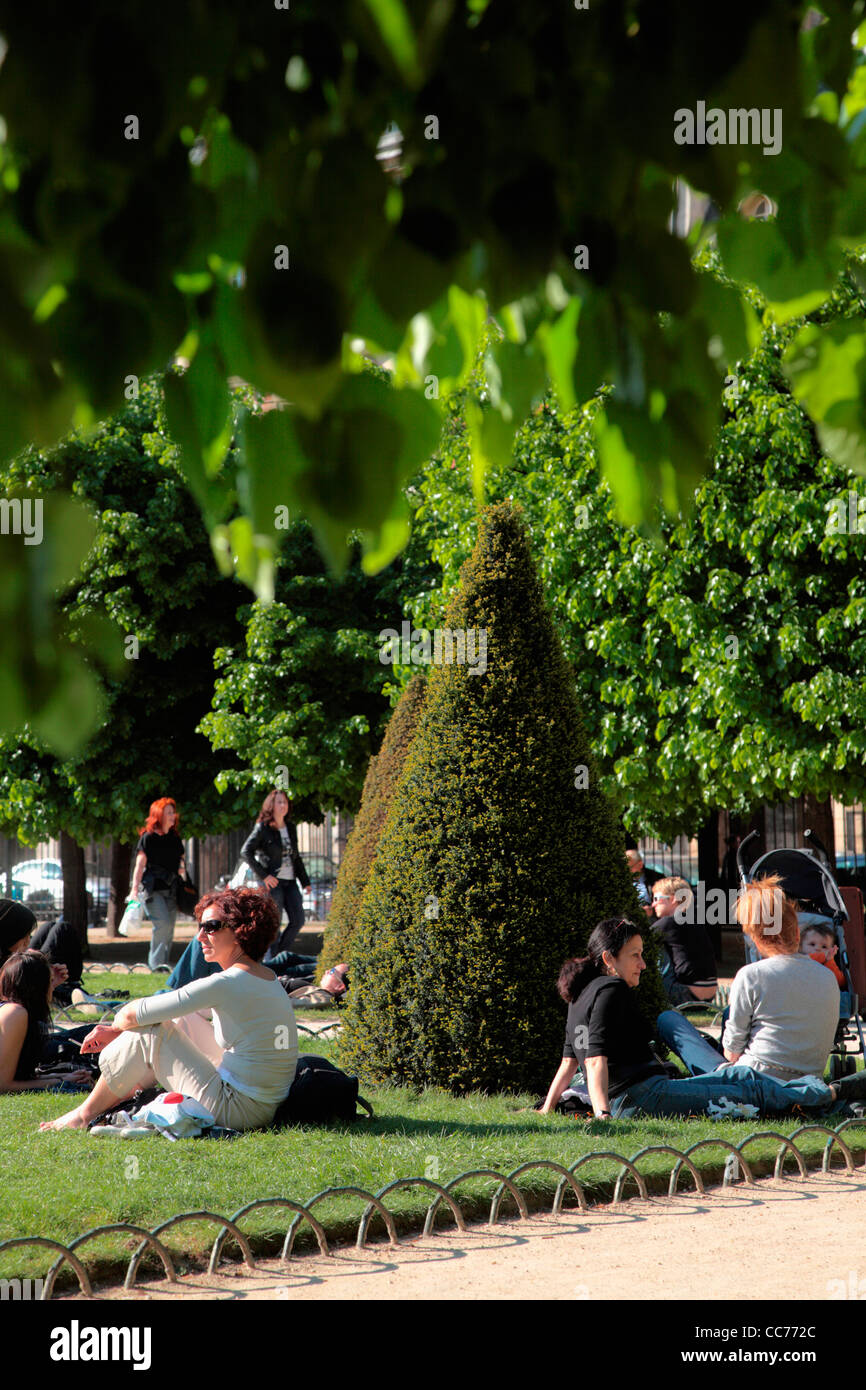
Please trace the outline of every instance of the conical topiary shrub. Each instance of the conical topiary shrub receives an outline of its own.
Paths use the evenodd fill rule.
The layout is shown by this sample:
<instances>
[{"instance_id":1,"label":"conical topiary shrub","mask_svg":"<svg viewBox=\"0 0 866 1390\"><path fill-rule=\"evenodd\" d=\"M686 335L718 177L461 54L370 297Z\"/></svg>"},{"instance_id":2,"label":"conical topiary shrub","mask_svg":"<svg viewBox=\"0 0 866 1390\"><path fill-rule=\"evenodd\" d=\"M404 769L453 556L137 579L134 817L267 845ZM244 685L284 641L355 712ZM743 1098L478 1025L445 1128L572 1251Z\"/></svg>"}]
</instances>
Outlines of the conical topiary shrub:
<instances>
[{"instance_id":1,"label":"conical topiary shrub","mask_svg":"<svg viewBox=\"0 0 866 1390\"><path fill-rule=\"evenodd\" d=\"M487 508L447 619L450 631L474 631L476 659L486 632L486 670L456 661L431 667L426 704L386 821L359 913L350 956L352 987L341 1047L342 1063L372 1078L466 1089L545 1091L561 1057L566 1012L553 987L562 960L582 951L597 920L620 913L645 924L626 865L622 833L599 785L576 702L574 680L545 607L522 520L508 504ZM654 964L640 987L648 1014L664 1005Z\"/></svg>"},{"instance_id":2,"label":"conical topiary shrub","mask_svg":"<svg viewBox=\"0 0 866 1390\"><path fill-rule=\"evenodd\" d=\"M367 882L385 820L416 729L426 693L426 678L418 672L403 692L390 718L379 753L371 759L365 780L360 808L341 862L320 958L320 966L324 969L348 959L351 941L363 892Z\"/></svg>"}]
</instances>

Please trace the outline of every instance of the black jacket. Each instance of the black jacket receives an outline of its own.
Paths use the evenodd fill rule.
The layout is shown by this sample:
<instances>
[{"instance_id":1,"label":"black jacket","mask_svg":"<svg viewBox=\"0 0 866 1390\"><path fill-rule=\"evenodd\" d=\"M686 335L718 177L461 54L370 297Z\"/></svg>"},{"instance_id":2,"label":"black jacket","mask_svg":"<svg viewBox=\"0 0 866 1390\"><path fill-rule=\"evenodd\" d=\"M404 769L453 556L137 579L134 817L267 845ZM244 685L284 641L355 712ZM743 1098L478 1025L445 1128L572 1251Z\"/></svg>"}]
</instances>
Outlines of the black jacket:
<instances>
[{"instance_id":1,"label":"black jacket","mask_svg":"<svg viewBox=\"0 0 866 1390\"><path fill-rule=\"evenodd\" d=\"M282 841L279 829L258 821L242 847L240 856L252 869L261 881L269 875L276 876L282 863ZM284 825L288 832L291 848L291 860L295 877L302 888L309 887L310 881L298 848L296 826L287 820Z\"/></svg>"}]
</instances>

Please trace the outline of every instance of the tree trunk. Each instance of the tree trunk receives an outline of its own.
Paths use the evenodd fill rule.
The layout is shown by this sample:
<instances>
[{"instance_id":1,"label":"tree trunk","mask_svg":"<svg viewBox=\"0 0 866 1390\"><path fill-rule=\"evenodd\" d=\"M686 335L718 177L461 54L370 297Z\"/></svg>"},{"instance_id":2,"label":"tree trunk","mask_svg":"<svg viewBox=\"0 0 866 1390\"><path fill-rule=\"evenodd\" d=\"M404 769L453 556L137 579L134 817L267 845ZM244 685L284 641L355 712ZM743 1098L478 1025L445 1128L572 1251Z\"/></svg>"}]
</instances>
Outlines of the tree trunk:
<instances>
[{"instance_id":1,"label":"tree trunk","mask_svg":"<svg viewBox=\"0 0 866 1390\"><path fill-rule=\"evenodd\" d=\"M110 858L110 886L106 925L108 938L118 938L118 926L125 910L125 901L129 892L132 851L131 845L112 840Z\"/></svg>"},{"instance_id":2,"label":"tree trunk","mask_svg":"<svg viewBox=\"0 0 866 1390\"><path fill-rule=\"evenodd\" d=\"M87 903L86 880L83 848L66 831L61 831L59 839L61 864L63 877L63 916L76 930L80 938L83 950L87 950Z\"/></svg>"},{"instance_id":3,"label":"tree trunk","mask_svg":"<svg viewBox=\"0 0 866 1390\"><path fill-rule=\"evenodd\" d=\"M698 875L700 880L704 882L706 894L719 885L719 863L718 852L719 830L719 811L714 811L710 815L704 825L699 829L697 837L698 851ZM722 949L721 925L707 925L706 929L711 941L717 962L721 959Z\"/></svg>"},{"instance_id":4,"label":"tree trunk","mask_svg":"<svg viewBox=\"0 0 866 1390\"><path fill-rule=\"evenodd\" d=\"M835 872L835 832L831 802L829 798L820 801L811 794L806 794L803 799L803 811L805 828L811 829L820 840L828 856L831 870Z\"/></svg>"}]
</instances>

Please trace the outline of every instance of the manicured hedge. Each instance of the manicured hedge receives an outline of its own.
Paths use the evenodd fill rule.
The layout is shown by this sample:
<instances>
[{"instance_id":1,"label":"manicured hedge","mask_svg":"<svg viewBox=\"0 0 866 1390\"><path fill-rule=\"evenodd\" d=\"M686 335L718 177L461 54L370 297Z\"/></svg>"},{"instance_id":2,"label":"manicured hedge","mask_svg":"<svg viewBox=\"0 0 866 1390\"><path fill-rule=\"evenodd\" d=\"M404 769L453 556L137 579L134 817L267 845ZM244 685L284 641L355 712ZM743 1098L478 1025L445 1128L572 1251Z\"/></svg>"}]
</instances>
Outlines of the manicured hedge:
<instances>
[{"instance_id":1,"label":"manicured hedge","mask_svg":"<svg viewBox=\"0 0 866 1390\"><path fill-rule=\"evenodd\" d=\"M365 780L360 808L342 859L327 926L320 961L323 969L347 960L363 891L366 885L389 807L416 729L426 692L426 678L420 673L414 677L403 693L390 718L379 753L371 759Z\"/></svg>"},{"instance_id":2,"label":"manicured hedge","mask_svg":"<svg viewBox=\"0 0 866 1390\"><path fill-rule=\"evenodd\" d=\"M342 1063L370 1078L466 1090L545 1090L562 1054L565 1010L553 987L562 960L582 950L592 928L601 917L624 913L645 924L625 862L623 832L600 788L578 708L574 680L547 611L522 518L509 504L487 508L446 620L449 628L487 631L487 669L483 675L458 662L431 666L426 703L388 815L360 908L350 956L353 982L341 1049ZM663 1001L654 965L640 986L646 1012L653 1014Z\"/></svg>"}]
</instances>

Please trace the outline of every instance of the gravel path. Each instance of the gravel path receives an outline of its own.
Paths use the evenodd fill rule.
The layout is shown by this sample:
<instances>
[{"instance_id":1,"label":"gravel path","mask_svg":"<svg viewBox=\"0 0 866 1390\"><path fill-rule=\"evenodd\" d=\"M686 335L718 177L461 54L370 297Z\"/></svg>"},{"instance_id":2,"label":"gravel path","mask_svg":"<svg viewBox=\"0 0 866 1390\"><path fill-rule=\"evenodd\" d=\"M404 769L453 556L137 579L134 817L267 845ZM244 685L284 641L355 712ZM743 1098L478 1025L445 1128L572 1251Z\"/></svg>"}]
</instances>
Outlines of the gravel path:
<instances>
[{"instance_id":1,"label":"gravel path","mask_svg":"<svg viewBox=\"0 0 866 1390\"><path fill-rule=\"evenodd\" d=\"M648 1299L753 1300L866 1298L866 1172L859 1170L852 1176L836 1173L782 1181L762 1180L752 1188L718 1189L702 1197L690 1194L595 1208L588 1213L501 1222L494 1229L475 1225L464 1235L449 1229L439 1236L408 1241L394 1251L382 1243L364 1252L346 1248L330 1259L318 1256L292 1260L290 1269L266 1260L257 1276L246 1275L240 1265L227 1265L219 1276L191 1276L173 1287L158 1279L127 1295L117 1289L100 1295L125 1300L167 1299L366 1300Z\"/></svg>"}]
</instances>

